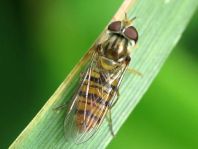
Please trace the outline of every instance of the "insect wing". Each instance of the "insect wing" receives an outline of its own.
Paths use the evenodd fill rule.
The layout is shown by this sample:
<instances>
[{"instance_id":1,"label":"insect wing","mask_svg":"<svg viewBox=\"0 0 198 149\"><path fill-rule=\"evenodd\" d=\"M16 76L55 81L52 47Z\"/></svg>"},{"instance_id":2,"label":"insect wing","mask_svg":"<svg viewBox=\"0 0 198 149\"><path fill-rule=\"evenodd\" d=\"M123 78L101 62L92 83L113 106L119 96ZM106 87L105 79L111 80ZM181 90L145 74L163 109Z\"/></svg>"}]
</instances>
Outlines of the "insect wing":
<instances>
[{"instance_id":1,"label":"insect wing","mask_svg":"<svg viewBox=\"0 0 198 149\"><path fill-rule=\"evenodd\" d=\"M70 141L74 142L77 144L82 143L86 141L93 136L98 129L111 105L116 94L117 88L119 85L124 72L125 68L109 74L110 73L104 73L100 72L100 70L97 64L97 56L99 55L95 55L92 59L90 66L87 70L86 75L85 73L84 78L81 83L80 87L75 96L73 100L74 102L73 103L72 110L67 114L64 125L66 139Z\"/></svg>"},{"instance_id":2,"label":"insect wing","mask_svg":"<svg viewBox=\"0 0 198 149\"><path fill-rule=\"evenodd\" d=\"M105 113L106 115L107 109L105 105L100 102L102 102L100 98L99 99L99 94L102 94L103 92L102 90L98 91L100 90L94 86L94 81L99 83L100 82L101 82L99 78L94 80L93 79L94 74L92 74L97 72L93 72L93 66L91 66L87 71L82 82L80 87L73 101L75 101L71 111L66 117L64 125L66 139L73 142L73 141L78 144L87 141L97 130L99 126L99 125L103 120Z\"/></svg>"}]
</instances>

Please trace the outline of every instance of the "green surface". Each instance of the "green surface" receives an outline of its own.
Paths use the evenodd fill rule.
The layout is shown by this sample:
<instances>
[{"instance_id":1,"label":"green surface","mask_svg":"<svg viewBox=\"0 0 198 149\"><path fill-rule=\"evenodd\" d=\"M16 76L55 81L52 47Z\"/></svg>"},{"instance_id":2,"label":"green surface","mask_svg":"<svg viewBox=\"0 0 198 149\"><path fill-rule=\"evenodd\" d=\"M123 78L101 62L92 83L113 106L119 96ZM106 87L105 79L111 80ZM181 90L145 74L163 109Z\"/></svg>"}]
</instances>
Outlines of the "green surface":
<instances>
[{"instance_id":1,"label":"green surface","mask_svg":"<svg viewBox=\"0 0 198 149\"><path fill-rule=\"evenodd\" d=\"M120 130L117 136L110 144L107 149L119 149L121 145L122 148L129 149L133 148L138 149L193 149L197 148L198 144L198 96L198 43L196 43L198 38L198 32L197 28L198 24L198 12L197 10L191 21L177 46L169 57L159 74L141 101Z\"/></svg>"},{"instance_id":2,"label":"green surface","mask_svg":"<svg viewBox=\"0 0 198 149\"><path fill-rule=\"evenodd\" d=\"M2 43L0 63L2 69L1 78L1 124L0 147L5 148L10 144L29 122L55 90L83 54L90 46L120 5L122 1L103 1L94 2L90 1L72 2L63 1L53 2L33 2L35 1L23 2L24 1L10 3L6 2L0 5L2 13L1 34ZM198 96L196 91L197 87L197 45L196 41L198 20L196 16L184 35L179 45L173 53L161 73L145 96L146 99L143 100L128 120L112 143L108 148L119 148L118 145L127 148L196 148L197 144L197 104L196 100ZM133 65L139 69L144 73L145 79L148 77L143 68L152 67L145 63L139 64L141 54L146 51L145 56L149 53L163 51L168 53L171 48L170 44L178 39L185 23L187 22L194 6L188 1L182 2L171 1L165 5L158 7L162 2L153 1L150 8L147 3L140 2L134 9L130 16L137 15L139 18L135 24L140 31L141 39L139 46L134 55ZM174 34L168 31L169 26L178 20L181 22L174 29ZM156 31L156 37L150 38L149 30ZM189 5L185 13L180 12L184 7L184 3ZM173 12L167 16L163 12ZM49 135L52 140L54 132ZM59 124L57 128L63 127ZM53 120L57 118L55 114ZM174 7L170 4L175 3ZM58 132L60 136L63 133ZM59 114L58 118L62 117ZM157 17L159 15L164 17ZM161 33L167 33L166 35Z\"/></svg>"}]
</instances>

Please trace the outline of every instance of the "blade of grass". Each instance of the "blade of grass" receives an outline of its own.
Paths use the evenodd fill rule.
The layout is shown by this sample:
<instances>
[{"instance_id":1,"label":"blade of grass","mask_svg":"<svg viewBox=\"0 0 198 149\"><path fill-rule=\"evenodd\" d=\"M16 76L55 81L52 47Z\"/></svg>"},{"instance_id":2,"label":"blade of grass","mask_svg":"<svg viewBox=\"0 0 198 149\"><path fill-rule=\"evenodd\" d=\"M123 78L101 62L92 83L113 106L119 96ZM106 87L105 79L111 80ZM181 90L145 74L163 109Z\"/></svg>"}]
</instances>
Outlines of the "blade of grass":
<instances>
[{"instance_id":1,"label":"blade of grass","mask_svg":"<svg viewBox=\"0 0 198 149\"><path fill-rule=\"evenodd\" d=\"M197 0L179 1L171 0L149 1L137 1L135 5L133 0L125 0L123 4L114 17L115 20L122 19L124 12L128 13L129 17L136 16L139 18L135 21L135 25L139 31L140 37L139 44L139 48L134 50L130 67L134 67L144 74L143 78L129 74L126 74L120 89L121 96L117 104L112 111L113 123L113 127L116 133L144 94L162 66L164 62L179 39L181 37L182 33L196 8L197 4ZM79 73L89 60L93 48L91 48L87 54L83 57L53 95L25 129L11 145L10 148L97 148L105 148L111 140L112 138L108 130L107 122L104 122L96 135L92 139L85 143L77 146L74 144L70 144L65 141L63 132L63 124L65 116L65 112L56 113L52 110L53 108L71 98L78 83L79 77Z\"/></svg>"}]
</instances>

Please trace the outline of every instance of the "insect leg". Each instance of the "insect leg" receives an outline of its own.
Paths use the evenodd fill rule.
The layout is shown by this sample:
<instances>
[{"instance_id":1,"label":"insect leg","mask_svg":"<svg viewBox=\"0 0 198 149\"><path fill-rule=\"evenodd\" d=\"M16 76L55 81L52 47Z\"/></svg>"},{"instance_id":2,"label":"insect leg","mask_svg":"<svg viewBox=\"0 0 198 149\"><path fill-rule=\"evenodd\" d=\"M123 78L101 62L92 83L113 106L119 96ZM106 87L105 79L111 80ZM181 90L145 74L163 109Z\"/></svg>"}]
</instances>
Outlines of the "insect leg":
<instances>
[{"instance_id":1,"label":"insect leg","mask_svg":"<svg viewBox=\"0 0 198 149\"><path fill-rule=\"evenodd\" d=\"M54 111L59 112L60 110L67 109L67 114L71 112L72 108L75 106L76 100L78 98L74 99L71 103L71 101L66 101L66 103L59 106L53 109Z\"/></svg>"},{"instance_id":2,"label":"insect leg","mask_svg":"<svg viewBox=\"0 0 198 149\"><path fill-rule=\"evenodd\" d=\"M137 70L133 68L129 68L128 66L127 71L128 73L129 71L129 73L137 75L143 77L143 74Z\"/></svg>"},{"instance_id":3,"label":"insect leg","mask_svg":"<svg viewBox=\"0 0 198 149\"><path fill-rule=\"evenodd\" d=\"M108 122L109 128L110 131L112 136L115 137L115 135L113 129L112 122L111 111L111 107L110 107L107 113L106 118Z\"/></svg>"},{"instance_id":4,"label":"insect leg","mask_svg":"<svg viewBox=\"0 0 198 149\"><path fill-rule=\"evenodd\" d=\"M127 67L126 69L129 73L138 75L139 76L143 77L143 74L137 70L136 69ZM128 66L131 60L130 56L127 56L125 62L127 66Z\"/></svg>"},{"instance_id":5,"label":"insect leg","mask_svg":"<svg viewBox=\"0 0 198 149\"><path fill-rule=\"evenodd\" d=\"M117 95L117 96L115 100L116 101L113 101L111 105L110 104L109 109L107 113L106 118L108 122L109 128L112 136L115 137L115 132L114 134L112 122L111 110L117 102L119 98L120 94L119 95L119 91L118 89L116 93Z\"/></svg>"},{"instance_id":6,"label":"insect leg","mask_svg":"<svg viewBox=\"0 0 198 149\"><path fill-rule=\"evenodd\" d=\"M82 72L81 71L80 75L81 80L85 74L86 73Z\"/></svg>"},{"instance_id":7,"label":"insect leg","mask_svg":"<svg viewBox=\"0 0 198 149\"><path fill-rule=\"evenodd\" d=\"M66 108L68 107L66 106L69 106L68 111L68 113L72 111L71 110L74 105L76 101L76 99L74 99L76 94L74 94L73 99L73 101L72 102L68 100L69 101L65 101L67 102L63 104L53 109L53 110L57 112ZM86 74L85 72L81 72L80 75L80 85L82 83ZM90 69L86 70L89 71L89 70Z\"/></svg>"},{"instance_id":8,"label":"insect leg","mask_svg":"<svg viewBox=\"0 0 198 149\"><path fill-rule=\"evenodd\" d=\"M111 106L111 108L114 107L114 106L117 102L120 96L119 90L118 89L116 93L117 95L117 96L115 100L115 102L114 100Z\"/></svg>"},{"instance_id":9,"label":"insect leg","mask_svg":"<svg viewBox=\"0 0 198 149\"><path fill-rule=\"evenodd\" d=\"M52 109L57 112L64 109L68 106L68 102L66 102L66 103L59 106L55 108Z\"/></svg>"}]
</instances>

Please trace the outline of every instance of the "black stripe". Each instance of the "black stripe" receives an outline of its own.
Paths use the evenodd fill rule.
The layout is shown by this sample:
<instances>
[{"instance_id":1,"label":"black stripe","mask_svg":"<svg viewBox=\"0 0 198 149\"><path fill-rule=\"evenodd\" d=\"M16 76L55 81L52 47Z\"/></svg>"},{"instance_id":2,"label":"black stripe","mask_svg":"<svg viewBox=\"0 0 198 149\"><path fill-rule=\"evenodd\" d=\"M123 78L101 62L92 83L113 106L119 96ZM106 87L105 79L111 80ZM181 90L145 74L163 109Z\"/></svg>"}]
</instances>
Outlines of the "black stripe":
<instances>
[{"instance_id":1,"label":"black stripe","mask_svg":"<svg viewBox=\"0 0 198 149\"><path fill-rule=\"evenodd\" d=\"M89 84L89 88L90 87L97 89L97 90L101 90L101 92L106 92L104 93L109 94L109 91L111 94L110 90L105 89L100 86L96 85L91 85ZM87 86L88 84L89 83L87 83L82 84Z\"/></svg>"},{"instance_id":2,"label":"black stripe","mask_svg":"<svg viewBox=\"0 0 198 149\"><path fill-rule=\"evenodd\" d=\"M117 86L115 86L111 84L108 83L103 75L99 75L101 76L98 78L92 76L88 76L87 75L86 80L89 80L99 84L103 86L104 86L110 90L111 88L112 90L117 92L118 90Z\"/></svg>"},{"instance_id":3,"label":"black stripe","mask_svg":"<svg viewBox=\"0 0 198 149\"><path fill-rule=\"evenodd\" d=\"M123 39L125 40L124 45L124 49L127 49L128 41L127 39Z\"/></svg>"},{"instance_id":4,"label":"black stripe","mask_svg":"<svg viewBox=\"0 0 198 149\"><path fill-rule=\"evenodd\" d=\"M114 33L112 36L114 35L118 37L116 38L126 38L124 36L119 33ZM110 38L111 38L111 37L110 36Z\"/></svg>"},{"instance_id":5,"label":"black stripe","mask_svg":"<svg viewBox=\"0 0 198 149\"><path fill-rule=\"evenodd\" d=\"M111 85L113 91L117 92L118 91L118 87L116 86Z\"/></svg>"},{"instance_id":6,"label":"black stripe","mask_svg":"<svg viewBox=\"0 0 198 149\"><path fill-rule=\"evenodd\" d=\"M82 115L86 115L86 117L90 117L90 119L94 118L93 119L100 122L101 118L97 116L93 115L95 114L88 110L78 110L78 112L77 110L78 114Z\"/></svg>"},{"instance_id":7,"label":"black stripe","mask_svg":"<svg viewBox=\"0 0 198 149\"><path fill-rule=\"evenodd\" d=\"M109 42L104 46L106 47L103 47L105 53L103 54L107 55L108 53L108 49L110 42Z\"/></svg>"},{"instance_id":8,"label":"black stripe","mask_svg":"<svg viewBox=\"0 0 198 149\"><path fill-rule=\"evenodd\" d=\"M114 49L114 47L119 39L118 35L117 37L116 35L114 42L113 40L112 47L110 48Z\"/></svg>"},{"instance_id":9,"label":"black stripe","mask_svg":"<svg viewBox=\"0 0 198 149\"><path fill-rule=\"evenodd\" d=\"M109 106L110 106L110 102L108 101L106 101L102 98L97 95L92 93L88 93L88 95L86 92L80 91L78 95L88 99L90 99L88 100L92 99L98 103L102 105Z\"/></svg>"},{"instance_id":10,"label":"black stripe","mask_svg":"<svg viewBox=\"0 0 198 149\"><path fill-rule=\"evenodd\" d=\"M117 38L119 39L117 43L114 48L116 50L118 50L120 47L120 43L121 43L123 38Z\"/></svg>"}]
</instances>

